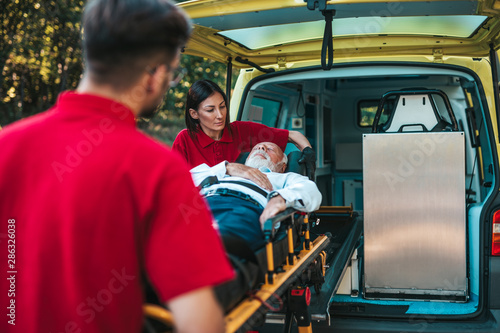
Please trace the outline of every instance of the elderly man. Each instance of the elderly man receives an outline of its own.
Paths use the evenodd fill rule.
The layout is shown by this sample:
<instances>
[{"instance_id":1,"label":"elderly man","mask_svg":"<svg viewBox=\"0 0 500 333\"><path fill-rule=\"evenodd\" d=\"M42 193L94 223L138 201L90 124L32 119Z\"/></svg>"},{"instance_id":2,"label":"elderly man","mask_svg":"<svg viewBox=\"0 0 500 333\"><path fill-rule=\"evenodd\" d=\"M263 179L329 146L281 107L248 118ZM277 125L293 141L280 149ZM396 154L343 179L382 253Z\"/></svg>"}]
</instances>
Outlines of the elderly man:
<instances>
[{"instance_id":1,"label":"elderly man","mask_svg":"<svg viewBox=\"0 0 500 333\"><path fill-rule=\"evenodd\" d=\"M246 160L245 165L255 168L255 172L259 174L271 184L273 190L267 191L250 180L241 177L229 176L233 164L223 162L211 168L204 163L190 170L195 184L201 187L201 192L205 197L219 226L220 233L240 237L246 241L254 251L264 245L263 235L261 225L266 220L289 207L302 211L310 212L319 208L322 196L315 184L306 177L292 172L284 173L287 165L287 157L275 143L265 142L255 146Z\"/></svg>"}]
</instances>

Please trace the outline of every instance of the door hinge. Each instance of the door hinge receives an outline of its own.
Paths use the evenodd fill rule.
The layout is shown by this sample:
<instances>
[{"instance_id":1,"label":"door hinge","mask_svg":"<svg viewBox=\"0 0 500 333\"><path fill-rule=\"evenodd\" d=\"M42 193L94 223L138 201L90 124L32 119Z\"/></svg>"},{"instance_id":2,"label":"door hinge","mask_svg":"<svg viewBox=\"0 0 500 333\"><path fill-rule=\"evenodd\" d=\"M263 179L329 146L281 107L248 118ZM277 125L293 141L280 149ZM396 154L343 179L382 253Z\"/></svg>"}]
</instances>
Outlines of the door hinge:
<instances>
[{"instance_id":1,"label":"door hinge","mask_svg":"<svg viewBox=\"0 0 500 333\"><path fill-rule=\"evenodd\" d=\"M286 65L286 57L277 57L277 62L280 70L281 69L285 69Z\"/></svg>"},{"instance_id":2,"label":"door hinge","mask_svg":"<svg viewBox=\"0 0 500 333\"><path fill-rule=\"evenodd\" d=\"M433 49L433 62L438 63L442 63L443 61L443 52L441 48L435 48L437 49Z\"/></svg>"}]
</instances>

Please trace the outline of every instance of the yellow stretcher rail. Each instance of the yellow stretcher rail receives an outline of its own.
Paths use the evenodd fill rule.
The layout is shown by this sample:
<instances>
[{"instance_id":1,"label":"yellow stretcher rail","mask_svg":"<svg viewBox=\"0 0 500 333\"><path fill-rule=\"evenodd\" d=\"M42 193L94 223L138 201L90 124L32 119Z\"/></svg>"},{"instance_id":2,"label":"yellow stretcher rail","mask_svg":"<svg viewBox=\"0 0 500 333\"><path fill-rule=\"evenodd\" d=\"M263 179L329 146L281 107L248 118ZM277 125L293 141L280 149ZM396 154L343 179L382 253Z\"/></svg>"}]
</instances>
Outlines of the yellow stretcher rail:
<instances>
[{"instance_id":1,"label":"yellow stretcher rail","mask_svg":"<svg viewBox=\"0 0 500 333\"><path fill-rule=\"evenodd\" d=\"M302 267L314 257L319 255L323 261L326 254L318 249L323 247L328 240L328 236L322 235L315 239L312 243L311 249L300 251L297 262L293 265L284 265L283 272L274 274L274 283L270 284L267 283L263 285L256 295L260 300L253 298L248 298L243 301L225 317L226 329L226 333L231 333L235 332L243 326L250 318L254 314L261 308L262 304L261 300L264 302L268 301L271 296L287 281L288 281L297 270ZM143 310L146 317L152 318L162 323L168 327L174 327L174 321L171 312L161 306L150 304L144 304ZM306 332L312 332L308 330Z\"/></svg>"},{"instance_id":2,"label":"yellow stretcher rail","mask_svg":"<svg viewBox=\"0 0 500 333\"><path fill-rule=\"evenodd\" d=\"M353 207L352 202L350 206L322 206L316 211L317 213L328 214L349 214L349 216L352 216L353 212Z\"/></svg>"},{"instance_id":3,"label":"yellow stretcher rail","mask_svg":"<svg viewBox=\"0 0 500 333\"><path fill-rule=\"evenodd\" d=\"M144 304L143 307L143 312L146 317L154 319L168 327L174 327L174 319L172 313L168 310L161 306L152 304Z\"/></svg>"},{"instance_id":4,"label":"yellow stretcher rail","mask_svg":"<svg viewBox=\"0 0 500 333\"><path fill-rule=\"evenodd\" d=\"M301 267L313 257L321 253L320 249L324 243L328 241L328 236L323 235L316 238L313 242L310 250L301 250L298 256L299 258L295 265L285 265L282 272L274 274L274 284L265 283L256 294L259 299L248 298L243 301L225 317L226 327L226 332L231 333L235 332L246 323L255 312L258 311L262 304L261 300L265 302L266 301Z\"/></svg>"},{"instance_id":5,"label":"yellow stretcher rail","mask_svg":"<svg viewBox=\"0 0 500 333\"><path fill-rule=\"evenodd\" d=\"M326 253L323 251L329 243L329 237L326 235L320 235L312 242L309 237L309 226L308 215L304 213L304 223L306 227L304 234L305 237L304 248L295 256L293 245L293 237L291 227L295 222L294 215L295 211L289 208L277 216L267 221L264 225L263 232L268 243L266 244L267 268L265 282L257 292L251 297L246 298L225 316L226 332L231 333L244 329L244 325L251 325L250 319L260 310L264 307L263 303L268 301L274 295L283 292L283 288L289 288L295 280L294 273L300 273L306 269L318 259L322 267L321 273L325 276L325 269ZM288 254L286 262L282 269L276 271L273 252L273 244L271 241L274 237L275 227L277 223L290 216L291 223L288 226L287 232L288 250ZM143 308L145 316L154 319L168 327L174 327L173 318L172 314L166 309L158 305L146 304ZM337 213L347 213L352 214L352 207L322 207L321 210L331 210ZM300 327L301 332L310 332L311 327Z\"/></svg>"}]
</instances>

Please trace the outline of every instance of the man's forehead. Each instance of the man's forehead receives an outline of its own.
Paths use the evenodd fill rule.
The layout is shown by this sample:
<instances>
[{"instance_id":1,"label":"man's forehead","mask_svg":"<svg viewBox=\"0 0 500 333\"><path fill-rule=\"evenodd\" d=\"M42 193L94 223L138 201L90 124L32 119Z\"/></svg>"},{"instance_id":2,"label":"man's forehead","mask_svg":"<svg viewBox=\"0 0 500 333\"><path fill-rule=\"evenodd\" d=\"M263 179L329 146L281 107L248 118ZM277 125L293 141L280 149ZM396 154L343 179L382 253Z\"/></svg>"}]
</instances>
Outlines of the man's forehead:
<instances>
[{"instance_id":1,"label":"man's forehead","mask_svg":"<svg viewBox=\"0 0 500 333\"><path fill-rule=\"evenodd\" d=\"M262 145L267 147L278 148L280 147L274 143L270 142L262 142L260 143L256 145L255 145L253 149L257 149L258 147Z\"/></svg>"}]
</instances>

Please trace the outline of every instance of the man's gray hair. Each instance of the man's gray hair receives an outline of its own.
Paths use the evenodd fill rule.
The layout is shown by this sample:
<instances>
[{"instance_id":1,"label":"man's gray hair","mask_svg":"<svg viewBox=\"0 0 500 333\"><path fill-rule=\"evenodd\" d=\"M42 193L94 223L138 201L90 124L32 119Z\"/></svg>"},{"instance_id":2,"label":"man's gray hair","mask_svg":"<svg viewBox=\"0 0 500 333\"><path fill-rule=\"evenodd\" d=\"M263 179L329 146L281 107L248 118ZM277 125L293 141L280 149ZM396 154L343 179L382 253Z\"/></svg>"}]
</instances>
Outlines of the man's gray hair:
<instances>
[{"instance_id":1,"label":"man's gray hair","mask_svg":"<svg viewBox=\"0 0 500 333\"><path fill-rule=\"evenodd\" d=\"M283 157L281 161L279 162L281 163L288 164L288 159L287 155L283 153Z\"/></svg>"}]
</instances>

